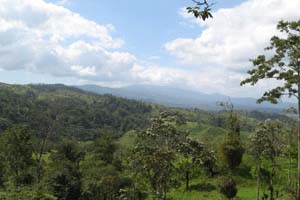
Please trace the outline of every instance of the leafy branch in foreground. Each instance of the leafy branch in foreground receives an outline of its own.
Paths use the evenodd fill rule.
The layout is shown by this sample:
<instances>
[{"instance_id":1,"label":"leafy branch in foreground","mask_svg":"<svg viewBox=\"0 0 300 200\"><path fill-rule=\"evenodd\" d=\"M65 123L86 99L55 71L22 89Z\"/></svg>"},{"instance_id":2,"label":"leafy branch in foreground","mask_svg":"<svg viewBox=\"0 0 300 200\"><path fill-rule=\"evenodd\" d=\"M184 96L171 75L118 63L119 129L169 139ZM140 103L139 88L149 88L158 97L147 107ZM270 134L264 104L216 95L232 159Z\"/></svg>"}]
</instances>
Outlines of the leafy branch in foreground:
<instances>
[{"instance_id":1,"label":"leafy branch in foreground","mask_svg":"<svg viewBox=\"0 0 300 200\"><path fill-rule=\"evenodd\" d=\"M208 1L207 0L199 1L193 0L193 1L195 4L195 6L186 8L188 13L192 13L195 17L196 18L200 18L205 21L205 20L209 18L213 18L213 15L211 13L211 7L215 4L213 3L208 3Z\"/></svg>"}]
</instances>

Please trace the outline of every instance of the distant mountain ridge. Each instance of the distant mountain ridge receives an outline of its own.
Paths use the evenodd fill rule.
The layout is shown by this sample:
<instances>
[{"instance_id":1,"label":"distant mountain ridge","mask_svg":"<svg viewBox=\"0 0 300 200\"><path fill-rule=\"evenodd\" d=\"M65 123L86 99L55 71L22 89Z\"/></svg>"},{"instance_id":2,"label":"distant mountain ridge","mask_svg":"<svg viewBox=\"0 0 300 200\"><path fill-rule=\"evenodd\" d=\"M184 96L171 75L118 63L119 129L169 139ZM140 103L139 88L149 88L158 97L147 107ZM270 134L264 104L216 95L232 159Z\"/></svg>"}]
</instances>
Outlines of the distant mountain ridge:
<instances>
[{"instance_id":1,"label":"distant mountain ridge","mask_svg":"<svg viewBox=\"0 0 300 200\"><path fill-rule=\"evenodd\" d=\"M225 95L219 94L208 94L187 90L164 86L140 85L135 85L119 88L115 88L103 87L96 85L81 85L76 87L83 90L100 94L110 94L116 96L132 99L139 100L147 102L160 104L168 106L188 108L196 108L208 110L216 110L221 108L217 104L217 102L224 101L230 101L234 104L235 108L251 110L258 109L266 111L282 111L280 110L296 105L292 103L282 102L276 105L266 102L261 104L257 104L255 98L248 98L230 97Z\"/></svg>"}]
</instances>

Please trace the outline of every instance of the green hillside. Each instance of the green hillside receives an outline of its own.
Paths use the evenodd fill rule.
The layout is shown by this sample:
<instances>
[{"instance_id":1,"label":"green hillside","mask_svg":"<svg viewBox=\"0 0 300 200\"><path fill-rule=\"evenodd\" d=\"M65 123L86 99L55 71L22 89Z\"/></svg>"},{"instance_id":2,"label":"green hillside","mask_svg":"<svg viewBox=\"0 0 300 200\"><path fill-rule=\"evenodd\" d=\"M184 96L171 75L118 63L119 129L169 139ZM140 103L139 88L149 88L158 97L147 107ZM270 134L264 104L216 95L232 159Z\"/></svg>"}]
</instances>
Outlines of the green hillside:
<instances>
[{"instance_id":1,"label":"green hillside","mask_svg":"<svg viewBox=\"0 0 300 200\"><path fill-rule=\"evenodd\" d=\"M152 107L148 105L136 101L119 98L107 95L98 95L85 92L75 88L62 85L29 85L25 86L15 85L0 84L0 126L2 130L8 127L12 124L23 124L30 125L33 129L41 123L50 124L55 124L56 132L60 134L56 136L69 136L84 140L92 139L100 136L103 132L110 131L121 133L133 129L143 128L149 123L149 119L152 112Z\"/></svg>"},{"instance_id":2,"label":"green hillside","mask_svg":"<svg viewBox=\"0 0 300 200\"><path fill-rule=\"evenodd\" d=\"M161 164L170 160L168 186L166 196L170 199L178 200L203 199L224 199L224 195L220 194L220 189L228 174L228 169L223 162L221 146L230 133L228 126L228 110L211 112L194 109L171 108L155 104L149 104L137 101L120 98L109 95L99 95L62 85L16 85L0 84L0 173L0 199L27 199L89 200L140 199L153 199L153 186L146 172L147 167L154 167L150 173L162 173L165 168L159 168ZM277 113L236 110L239 125L238 132L242 145L245 150L242 161L236 169L232 172L232 176L236 182L238 191L236 199L255 199L256 189L256 161L248 152L250 137L256 130L259 123L267 119L284 121L289 119ZM276 157L276 177L273 184L277 199L289 200L290 188L294 188L294 182L287 188L288 168L292 167L291 176L295 175L295 158L293 149L291 165L285 151ZM264 176L261 186L261 193L269 193L268 177L272 166L267 156L263 161ZM285 143L285 136L290 126L285 126L281 131L282 136L277 142ZM189 172L189 189L186 189L186 179L185 175L187 168ZM162 159L155 166L149 165L156 159ZM189 149L195 148L200 145L197 153L192 153ZM167 157L156 157L161 153L167 153ZM209 165L205 165L209 161L214 161ZM161 180L155 177L153 181ZM157 181L155 185L161 184ZM295 144L291 142L293 148Z\"/></svg>"}]
</instances>

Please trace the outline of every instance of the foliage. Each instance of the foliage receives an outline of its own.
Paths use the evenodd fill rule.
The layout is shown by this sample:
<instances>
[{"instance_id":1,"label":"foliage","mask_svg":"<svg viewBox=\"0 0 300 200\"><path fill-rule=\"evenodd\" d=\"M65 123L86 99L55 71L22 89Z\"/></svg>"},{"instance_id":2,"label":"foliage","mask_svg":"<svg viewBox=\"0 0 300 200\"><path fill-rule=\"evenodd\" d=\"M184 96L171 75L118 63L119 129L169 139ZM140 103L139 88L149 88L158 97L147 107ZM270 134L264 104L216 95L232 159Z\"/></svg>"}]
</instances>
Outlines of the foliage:
<instances>
[{"instance_id":1,"label":"foliage","mask_svg":"<svg viewBox=\"0 0 300 200\"><path fill-rule=\"evenodd\" d=\"M280 21L277 26L278 30L283 33L283 37L274 36L271 38L270 45L264 50L271 52L268 56L264 55L260 55L255 59L251 60L254 66L254 69L247 71L250 77L242 81L240 85L249 84L254 85L263 79L272 79L277 81L278 85L272 89L265 92L258 102L268 101L272 103L278 103L282 96L286 95L289 97L295 97L298 102L298 138L300 137L300 66L300 20L296 21ZM297 199L300 199L300 158L298 160L297 177L298 175L297 184L297 194L296 192ZM300 141L298 140L298 158L300 157ZM270 191L270 198L273 200L272 185ZM271 152L271 154L275 152L274 148ZM272 167L273 172L275 167ZM274 158L273 160L273 166L274 164Z\"/></svg>"},{"instance_id":2,"label":"foliage","mask_svg":"<svg viewBox=\"0 0 300 200\"><path fill-rule=\"evenodd\" d=\"M79 168L79 163L82 158L82 152L79 151L75 143L71 141L66 141L58 147L57 152L52 155L50 159L52 163L52 170L49 182L50 187L53 193L58 199L65 200L73 200L80 199L81 193L81 174Z\"/></svg>"},{"instance_id":3,"label":"foliage","mask_svg":"<svg viewBox=\"0 0 300 200\"><path fill-rule=\"evenodd\" d=\"M41 137L45 136L46 130L50 128L52 131L49 140L54 141L61 137L74 137L80 140L88 140L96 138L108 131L122 133L134 129L140 129L146 127L149 122L149 117L152 107L143 103L131 100L127 100L107 95L97 95L84 92L78 89L61 85L30 85L25 87L21 86L0 84L0 127L6 128L11 124L25 124L30 128L34 130L34 135Z\"/></svg>"},{"instance_id":4,"label":"foliage","mask_svg":"<svg viewBox=\"0 0 300 200\"><path fill-rule=\"evenodd\" d=\"M224 141L221 145L221 150L222 158L226 166L229 168L230 172L231 172L235 169L241 164L244 152L244 149L241 143L240 136L240 124L239 120L238 115L233 109L233 105L231 104L226 104L225 106L226 110L228 106L229 105L228 116L228 131ZM220 104L223 105L225 104Z\"/></svg>"},{"instance_id":5,"label":"foliage","mask_svg":"<svg viewBox=\"0 0 300 200\"><path fill-rule=\"evenodd\" d=\"M259 124L255 134L250 137L249 153L253 156L256 162L257 184L257 199L259 199L260 194L259 194L261 175L262 177L262 171L261 167L263 158L270 159L272 163L272 171L268 177L267 181L269 184L270 193L270 198L273 199L273 178L275 175L275 166L276 166L275 162L276 156L280 155L282 147L281 141L283 141L279 138L281 131L281 125L276 121L272 121L268 120L263 123Z\"/></svg>"},{"instance_id":6,"label":"foliage","mask_svg":"<svg viewBox=\"0 0 300 200\"><path fill-rule=\"evenodd\" d=\"M154 119L150 128L146 131L142 132L138 135L138 139L137 146L135 150L135 162L137 166L137 173L142 173L148 180L151 186L153 198L154 197L161 199L165 199L167 191L169 187L170 179L173 169L173 163L175 159L176 153L175 155L176 150L179 146L179 142L183 136L180 132L177 131L175 127L172 123L172 118L166 113L161 113L159 117Z\"/></svg>"},{"instance_id":7,"label":"foliage","mask_svg":"<svg viewBox=\"0 0 300 200\"><path fill-rule=\"evenodd\" d=\"M251 60L255 68L247 72L251 76L240 83L243 85L249 83L252 85L256 84L260 80L265 78L278 80L278 83L283 83L283 85L276 87L269 91L265 92L263 96L258 101L260 102L265 101L269 101L273 103L277 103L280 98L284 95L295 96L299 99L298 88L299 84L300 72L299 74L300 68L300 34L300 21L288 22L284 21L280 21L277 26L277 29L282 32L287 36L281 38L277 36L271 38L270 46L265 49L271 51L273 55L268 58L264 55L260 55L255 59Z\"/></svg>"},{"instance_id":8,"label":"foliage","mask_svg":"<svg viewBox=\"0 0 300 200\"><path fill-rule=\"evenodd\" d=\"M27 131L24 127L17 126L6 130L1 137L1 150L3 154L4 162L5 167L6 165L6 173L9 179L13 179L14 184L15 186L32 183L33 179L31 169L34 165L32 157L32 153L31 133Z\"/></svg>"},{"instance_id":9,"label":"foliage","mask_svg":"<svg viewBox=\"0 0 300 200\"><path fill-rule=\"evenodd\" d=\"M250 150L243 154L242 167L237 168L239 161L230 166L226 163L233 163L230 157L241 158L242 145L260 121L268 118L284 120L290 120L280 114L230 110L210 112L197 109L188 109L170 108L118 98L107 95L96 95L62 85L31 85L23 86L0 84L0 129L1 133L0 152L0 199L58 199L103 200L164 198L181 199L223 199L217 188L220 179L228 175L223 166L235 169L231 178L240 184L237 198L253 200L255 180L248 174L256 164L250 156ZM269 145L279 145L274 158L276 169L273 179L274 195L286 182L285 177L287 161L282 155L280 149L285 150L286 139L278 131L281 125L269 126L267 121L265 125L265 133L269 132L274 133L273 142L265 143ZM261 158L262 168L262 188L267 191L272 173L272 166L271 151L267 150ZM221 159L222 151L228 156L228 161ZM226 144L223 150L219 147L222 140ZM294 173L293 167L291 171L291 177ZM296 158L292 157L293 163Z\"/></svg>"},{"instance_id":10,"label":"foliage","mask_svg":"<svg viewBox=\"0 0 300 200\"><path fill-rule=\"evenodd\" d=\"M231 178L227 179L223 182L223 183L221 187L221 193L225 195L223 196L226 196L229 200L233 199L236 195L237 194L237 190L235 181Z\"/></svg>"},{"instance_id":11,"label":"foliage","mask_svg":"<svg viewBox=\"0 0 300 200\"><path fill-rule=\"evenodd\" d=\"M231 138L224 142L221 147L222 157L227 167L231 170L233 170L239 166L242 161L243 153L244 153L244 149L241 144L239 140L234 138Z\"/></svg>"},{"instance_id":12,"label":"foliage","mask_svg":"<svg viewBox=\"0 0 300 200\"><path fill-rule=\"evenodd\" d=\"M193 0L193 1L196 5L193 7L188 7L186 8L188 12L193 14L195 18L200 18L204 21L209 18L213 18L212 14L211 13L211 8L213 4L209 4L207 0L199 1Z\"/></svg>"}]
</instances>

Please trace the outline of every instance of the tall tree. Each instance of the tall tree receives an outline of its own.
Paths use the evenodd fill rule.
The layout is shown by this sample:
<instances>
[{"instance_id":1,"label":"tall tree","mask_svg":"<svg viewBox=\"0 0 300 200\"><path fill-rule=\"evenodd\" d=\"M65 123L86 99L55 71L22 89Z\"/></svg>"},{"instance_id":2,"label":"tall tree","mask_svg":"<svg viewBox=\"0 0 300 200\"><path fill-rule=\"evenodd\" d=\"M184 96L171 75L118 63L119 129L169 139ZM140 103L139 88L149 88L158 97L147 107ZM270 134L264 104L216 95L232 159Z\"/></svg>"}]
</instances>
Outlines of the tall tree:
<instances>
[{"instance_id":1,"label":"tall tree","mask_svg":"<svg viewBox=\"0 0 300 200\"><path fill-rule=\"evenodd\" d=\"M228 113L228 130L224 141L221 146L221 154L224 162L226 166L229 170L229 176L224 182L222 186L221 192L229 199L233 199L237 193L236 183L232 177L232 175L235 169L241 164L244 152L244 149L241 143L240 136L240 123L238 115L234 108L233 104L230 102L221 102L220 105L223 106Z\"/></svg>"},{"instance_id":2,"label":"tall tree","mask_svg":"<svg viewBox=\"0 0 300 200\"><path fill-rule=\"evenodd\" d=\"M225 139L222 145L221 144L221 149L222 157L226 165L229 168L230 176L234 169L235 169L241 164L244 151L244 149L242 146L240 138L240 123L238 115L234 108L233 104L229 102L221 102L220 105L223 106L228 113L227 126L227 133L225 137Z\"/></svg>"},{"instance_id":3,"label":"tall tree","mask_svg":"<svg viewBox=\"0 0 300 200\"><path fill-rule=\"evenodd\" d=\"M152 194L153 198L166 199L171 175L174 168L173 163L175 161L177 149L179 148L185 134L177 130L175 123L174 118L165 112L161 112L158 118L153 119L152 123L150 127L147 131L142 132L138 135L137 144L135 150L134 161L136 165L137 173L142 173L149 182L151 186L152 190Z\"/></svg>"},{"instance_id":4,"label":"tall tree","mask_svg":"<svg viewBox=\"0 0 300 200\"><path fill-rule=\"evenodd\" d=\"M297 200L300 200L300 20L291 22L285 21L280 21L277 26L277 29L285 35L284 37L273 36L271 39L270 46L266 48L266 51L271 51L267 54L272 56L260 55L255 59L251 60L255 68L247 72L251 76L240 83L241 85L248 84L254 85L262 79L273 79L278 81L278 86L270 90L265 92L258 102L268 101L272 103L277 103L282 96L287 95L290 97L295 97L298 101L298 147L297 182L297 190L296 192Z\"/></svg>"},{"instance_id":5,"label":"tall tree","mask_svg":"<svg viewBox=\"0 0 300 200\"><path fill-rule=\"evenodd\" d=\"M46 102L42 100L31 101L35 104L34 105L30 110L27 117L29 122L30 122L30 126L33 131L33 140L32 138L33 148L34 159L37 165L36 170L36 175L37 183L39 184L40 183L43 176L45 159L44 161L43 155L48 151L49 151L49 141L54 138L55 132L56 132L55 128L55 124L56 116L54 112L53 114L49 108L49 104Z\"/></svg>"},{"instance_id":6,"label":"tall tree","mask_svg":"<svg viewBox=\"0 0 300 200\"><path fill-rule=\"evenodd\" d=\"M288 131L287 129L286 138L287 153L289 158L289 165L288 169L287 186L288 188L291 192L292 176L292 172L293 158L295 147L297 144L293 139L296 135L297 130L296 130L295 126L296 127L297 118L295 119L295 114L297 114L297 111L294 107L290 107L290 108L284 110L284 113L287 115L288 119L283 122L287 124ZM297 115L296 116L297 117Z\"/></svg>"},{"instance_id":7,"label":"tall tree","mask_svg":"<svg viewBox=\"0 0 300 200\"><path fill-rule=\"evenodd\" d=\"M249 152L253 157L256 163L257 185L257 190L256 199L259 200L260 196L259 189L260 189L261 169L262 159L265 158L271 161L271 172L269 180L270 199L274 199L273 179L274 179L276 167L276 157L280 154L282 145L280 136L281 130L281 126L279 122L275 121L270 121L268 120L263 123L259 124L259 125L254 135L251 136L250 141Z\"/></svg>"},{"instance_id":8,"label":"tall tree","mask_svg":"<svg viewBox=\"0 0 300 200\"><path fill-rule=\"evenodd\" d=\"M265 123L267 136L268 136L267 144L265 144L266 148L266 156L271 162L271 171L269 183L270 196L270 200L274 200L274 180L276 173L276 168L277 164L276 163L276 159L279 155L280 154L282 149L282 145L280 137L282 131L281 130L281 124L277 121L273 121L267 120Z\"/></svg>"}]
</instances>

